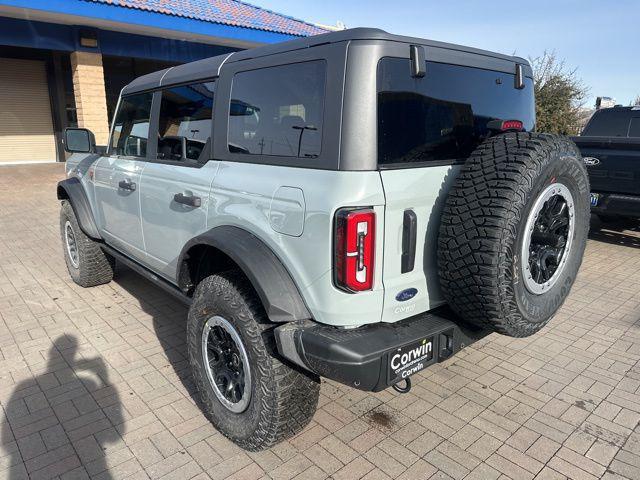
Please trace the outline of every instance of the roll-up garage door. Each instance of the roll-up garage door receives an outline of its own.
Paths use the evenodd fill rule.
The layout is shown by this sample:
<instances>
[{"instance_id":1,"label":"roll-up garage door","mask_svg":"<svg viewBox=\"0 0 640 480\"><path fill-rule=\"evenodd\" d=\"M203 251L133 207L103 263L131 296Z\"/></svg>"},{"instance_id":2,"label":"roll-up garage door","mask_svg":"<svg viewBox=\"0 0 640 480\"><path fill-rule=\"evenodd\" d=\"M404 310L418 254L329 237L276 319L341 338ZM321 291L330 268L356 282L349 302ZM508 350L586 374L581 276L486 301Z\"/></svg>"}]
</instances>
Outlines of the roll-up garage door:
<instances>
[{"instance_id":1,"label":"roll-up garage door","mask_svg":"<svg viewBox=\"0 0 640 480\"><path fill-rule=\"evenodd\" d=\"M44 62L31 60L0 58L0 164L10 162L29 162L56 161L56 149L48 87Z\"/></svg>"}]
</instances>

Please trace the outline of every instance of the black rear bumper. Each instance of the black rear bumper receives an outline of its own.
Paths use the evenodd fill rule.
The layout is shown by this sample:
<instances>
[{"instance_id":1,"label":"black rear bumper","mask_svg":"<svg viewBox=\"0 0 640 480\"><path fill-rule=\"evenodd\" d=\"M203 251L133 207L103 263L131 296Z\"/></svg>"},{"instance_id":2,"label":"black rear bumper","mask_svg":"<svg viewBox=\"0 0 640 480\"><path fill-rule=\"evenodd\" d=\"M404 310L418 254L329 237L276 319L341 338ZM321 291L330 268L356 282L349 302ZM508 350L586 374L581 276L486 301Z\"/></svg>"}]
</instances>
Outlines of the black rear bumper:
<instances>
[{"instance_id":1,"label":"black rear bumper","mask_svg":"<svg viewBox=\"0 0 640 480\"><path fill-rule=\"evenodd\" d=\"M640 218L640 196L618 194L598 193L599 197L597 206L593 206L591 210L593 213L605 216L619 216Z\"/></svg>"},{"instance_id":2,"label":"black rear bumper","mask_svg":"<svg viewBox=\"0 0 640 480\"><path fill-rule=\"evenodd\" d=\"M274 329L279 353L289 360L319 375L364 391L380 391L398 382L398 377L392 378L389 367L394 354L407 345L431 342L432 350L432 357L420 361L420 369L449 358L463 348L487 335L491 331L472 327L462 324L447 308L428 312L394 323L377 323L360 327L356 329L341 329L310 321L289 323Z\"/></svg>"}]
</instances>

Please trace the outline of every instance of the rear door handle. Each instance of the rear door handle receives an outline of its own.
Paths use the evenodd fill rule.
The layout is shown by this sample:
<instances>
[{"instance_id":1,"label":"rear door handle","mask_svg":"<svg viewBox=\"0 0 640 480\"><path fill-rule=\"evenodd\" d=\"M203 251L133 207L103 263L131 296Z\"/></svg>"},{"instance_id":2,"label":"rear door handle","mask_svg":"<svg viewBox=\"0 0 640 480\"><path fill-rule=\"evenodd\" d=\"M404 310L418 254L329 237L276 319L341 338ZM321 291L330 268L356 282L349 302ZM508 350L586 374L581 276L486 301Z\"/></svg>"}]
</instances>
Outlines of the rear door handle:
<instances>
[{"instance_id":1,"label":"rear door handle","mask_svg":"<svg viewBox=\"0 0 640 480\"><path fill-rule=\"evenodd\" d=\"M121 180L118 185L120 189L131 191L135 191L136 189L136 183L132 182L128 179L124 179L126 180Z\"/></svg>"},{"instance_id":2,"label":"rear door handle","mask_svg":"<svg viewBox=\"0 0 640 480\"><path fill-rule=\"evenodd\" d=\"M181 204L186 205L197 208L201 206L201 198L196 196L186 196L182 193L178 193L174 195L174 201Z\"/></svg>"}]
</instances>

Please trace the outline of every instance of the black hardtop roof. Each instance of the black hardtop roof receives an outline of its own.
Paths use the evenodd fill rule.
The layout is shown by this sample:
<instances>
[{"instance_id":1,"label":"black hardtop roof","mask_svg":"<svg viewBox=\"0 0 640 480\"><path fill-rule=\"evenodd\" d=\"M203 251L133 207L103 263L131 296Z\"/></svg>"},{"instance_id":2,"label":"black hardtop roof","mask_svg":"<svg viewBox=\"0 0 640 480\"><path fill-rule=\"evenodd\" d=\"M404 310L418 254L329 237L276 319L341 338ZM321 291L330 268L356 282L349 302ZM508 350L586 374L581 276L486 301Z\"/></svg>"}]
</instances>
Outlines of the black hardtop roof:
<instances>
[{"instance_id":1,"label":"black hardtop roof","mask_svg":"<svg viewBox=\"0 0 640 480\"><path fill-rule=\"evenodd\" d=\"M285 42L266 45L238 52L228 61L233 62L305 48L326 44L357 40L382 40L436 47L461 51L515 61L519 63L530 64L525 60L520 58L474 48L443 42L392 34L380 29L372 28L352 28L293 40Z\"/></svg>"},{"instance_id":2,"label":"black hardtop roof","mask_svg":"<svg viewBox=\"0 0 640 480\"><path fill-rule=\"evenodd\" d=\"M614 112L625 113L638 112L640 115L640 105L630 106L616 105L612 107L601 108L597 110L594 114L602 112L612 113Z\"/></svg>"},{"instance_id":3,"label":"black hardtop roof","mask_svg":"<svg viewBox=\"0 0 640 480\"><path fill-rule=\"evenodd\" d=\"M168 68L138 77L123 88L122 94L128 94L156 88L161 86L172 85L203 79L212 78L219 76L221 65L234 53L230 53L196 61Z\"/></svg>"},{"instance_id":4,"label":"black hardtop roof","mask_svg":"<svg viewBox=\"0 0 640 480\"><path fill-rule=\"evenodd\" d=\"M529 62L525 59L474 48L443 42L391 34L380 29L370 28L354 28L301 38L275 44L271 44L205 59L180 65L142 76L135 79L123 89L122 93L127 94L174 84L217 77L222 66L226 62L233 63L249 59L309 48L316 46L334 43L359 40L381 40L421 45L480 55L515 62L529 66Z\"/></svg>"}]
</instances>

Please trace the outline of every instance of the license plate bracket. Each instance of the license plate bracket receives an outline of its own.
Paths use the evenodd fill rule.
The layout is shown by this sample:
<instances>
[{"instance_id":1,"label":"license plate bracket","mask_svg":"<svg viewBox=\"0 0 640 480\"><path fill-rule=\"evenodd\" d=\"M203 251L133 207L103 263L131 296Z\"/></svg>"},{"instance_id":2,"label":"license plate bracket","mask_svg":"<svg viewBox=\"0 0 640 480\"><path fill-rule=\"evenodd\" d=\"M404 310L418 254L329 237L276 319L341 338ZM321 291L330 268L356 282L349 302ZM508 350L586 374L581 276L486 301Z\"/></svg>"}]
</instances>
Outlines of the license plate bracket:
<instances>
[{"instance_id":1,"label":"license plate bracket","mask_svg":"<svg viewBox=\"0 0 640 480\"><path fill-rule=\"evenodd\" d=\"M406 344L389 352L387 358L387 376L389 385L394 384L422 370L434 362L434 337L430 336Z\"/></svg>"}]
</instances>

